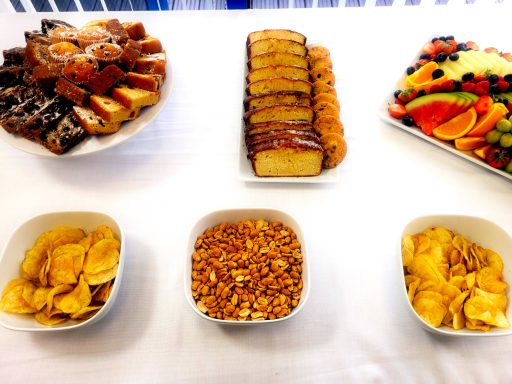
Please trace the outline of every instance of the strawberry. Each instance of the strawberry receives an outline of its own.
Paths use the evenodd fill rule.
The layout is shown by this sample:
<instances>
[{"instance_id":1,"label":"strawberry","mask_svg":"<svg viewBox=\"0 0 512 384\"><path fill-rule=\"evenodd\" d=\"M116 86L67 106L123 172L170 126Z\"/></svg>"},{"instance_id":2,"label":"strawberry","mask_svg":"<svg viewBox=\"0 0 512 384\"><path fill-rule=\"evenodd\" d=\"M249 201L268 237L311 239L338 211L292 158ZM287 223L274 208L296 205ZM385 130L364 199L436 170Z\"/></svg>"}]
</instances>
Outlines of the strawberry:
<instances>
[{"instance_id":1,"label":"strawberry","mask_svg":"<svg viewBox=\"0 0 512 384\"><path fill-rule=\"evenodd\" d=\"M398 99L404 103L406 103L412 100L417 96L418 92L417 90L413 88L409 88L400 92L399 96L398 94Z\"/></svg>"},{"instance_id":2,"label":"strawberry","mask_svg":"<svg viewBox=\"0 0 512 384\"><path fill-rule=\"evenodd\" d=\"M450 92L454 91L456 87L455 84L455 80L451 79L449 80L447 80L440 84L440 88L441 92Z\"/></svg>"},{"instance_id":3,"label":"strawberry","mask_svg":"<svg viewBox=\"0 0 512 384\"><path fill-rule=\"evenodd\" d=\"M475 82L475 87L473 91L476 95L481 96L485 95L489 93L490 86L490 82L485 80L486 81L480 81L476 83Z\"/></svg>"},{"instance_id":4,"label":"strawberry","mask_svg":"<svg viewBox=\"0 0 512 384\"><path fill-rule=\"evenodd\" d=\"M474 105L474 107L478 115L483 115L489 111L494 102L491 96L487 95L481 95Z\"/></svg>"},{"instance_id":5,"label":"strawberry","mask_svg":"<svg viewBox=\"0 0 512 384\"><path fill-rule=\"evenodd\" d=\"M495 53L500 54L500 53L497 48L492 47L488 47L484 49L484 52L491 53Z\"/></svg>"},{"instance_id":6,"label":"strawberry","mask_svg":"<svg viewBox=\"0 0 512 384\"><path fill-rule=\"evenodd\" d=\"M476 84L471 82L464 82L463 84L462 82L461 90L464 92L473 92L476 86Z\"/></svg>"},{"instance_id":7,"label":"strawberry","mask_svg":"<svg viewBox=\"0 0 512 384\"><path fill-rule=\"evenodd\" d=\"M437 93L441 92L441 86L439 84L435 84L431 86L430 89L429 93Z\"/></svg>"},{"instance_id":8,"label":"strawberry","mask_svg":"<svg viewBox=\"0 0 512 384\"><path fill-rule=\"evenodd\" d=\"M456 51L457 43L453 40L445 40L447 41L441 40L437 40L433 43L437 54L441 53L445 53L448 55Z\"/></svg>"},{"instance_id":9,"label":"strawberry","mask_svg":"<svg viewBox=\"0 0 512 384\"><path fill-rule=\"evenodd\" d=\"M475 75L473 80L476 82L485 81L487 80L487 78L485 74L479 74Z\"/></svg>"},{"instance_id":10,"label":"strawberry","mask_svg":"<svg viewBox=\"0 0 512 384\"><path fill-rule=\"evenodd\" d=\"M475 42L471 41L467 41L466 44L467 48L474 50L479 50L479 47Z\"/></svg>"},{"instance_id":11,"label":"strawberry","mask_svg":"<svg viewBox=\"0 0 512 384\"><path fill-rule=\"evenodd\" d=\"M436 53L434 44L429 42L430 43L425 44L423 48L422 52L426 53L432 56L433 55Z\"/></svg>"},{"instance_id":12,"label":"strawberry","mask_svg":"<svg viewBox=\"0 0 512 384\"><path fill-rule=\"evenodd\" d=\"M509 85L509 83L502 80L496 83L501 93L502 92L507 92Z\"/></svg>"},{"instance_id":13,"label":"strawberry","mask_svg":"<svg viewBox=\"0 0 512 384\"><path fill-rule=\"evenodd\" d=\"M390 116L397 119L401 119L407 115L407 112L404 106L400 104L394 103L396 104L390 104L388 108L388 112Z\"/></svg>"},{"instance_id":14,"label":"strawberry","mask_svg":"<svg viewBox=\"0 0 512 384\"><path fill-rule=\"evenodd\" d=\"M504 53L502 53L501 56L505 59L510 62L512 62L512 54L508 52Z\"/></svg>"},{"instance_id":15,"label":"strawberry","mask_svg":"<svg viewBox=\"0 0 512 384\"><path fill-rule=\"evenodd\" d=\"M510 155L505 148L501 148L493 147L488 153L485 158L486 162L492 167L500 169L506 166L510 160Z\"/></svg>"}]
</instances>

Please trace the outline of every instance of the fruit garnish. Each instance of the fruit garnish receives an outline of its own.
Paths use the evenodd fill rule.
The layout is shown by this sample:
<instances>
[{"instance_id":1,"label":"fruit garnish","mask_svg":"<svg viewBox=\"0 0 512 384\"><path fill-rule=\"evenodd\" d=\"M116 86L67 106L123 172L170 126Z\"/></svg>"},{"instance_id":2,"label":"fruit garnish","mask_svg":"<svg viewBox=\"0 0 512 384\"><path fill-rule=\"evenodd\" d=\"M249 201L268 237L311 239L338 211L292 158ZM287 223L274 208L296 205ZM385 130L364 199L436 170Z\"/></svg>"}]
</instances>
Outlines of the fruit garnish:
<instances>
[{"instance_id":1,"label":"fruit garnish","mask_svg":"<svg viewBox=\"0 0 512 384\"><path fill-rule=\"evenodd\" d=\"M435 84L440 84L446 80L446 75L443 75L435 79L433 78L433 74L438 68L439 70L439 65L435 61L430 61L417 70L406 78L406 85L413 88L417 90L425 89L428 93L431 86Z\"/></svg>"},{"instance_id":2,"label":"fruit garnish","mask_svg":"<svg viewBox=\"0 0 512 384\"><path fill-rule=\"evenodd\" d=\"M486 141L484 137L462 137L454 140L455 148L460 150L467 151L474 150L486 145Z\"/></svg>"},{"instance_id":3,"label":"fruit garnish","mask_svg":"<svg viewBox=\"0 0 512 384\"><path fill-rule=\"evenodd\" d=\"M492 167L500 169L505 167L510 161L510 155L506 149L502 148L497 148L495 147L490 149L485 158L486 162Z\"/></svg>"},{"instance_id":4,"label":"fruit garnish","mask_svg":"<svg viewBox=\"0 0 512 384\"><path fill-rule=\"evenodd\" d=\"M477 113L474 107L470 107L467 111L460 114L451 119L447 122L439 126L432 131L433 135L437 138L445 141L449 141L457 139L462 137L466 135L473 127L477 119Z\"/></svg>"},{"instance_id":5,"label":"fruit garnish","mask_svg":"<svg viewBox=\"0 0 512 384\"><path fill-rule=\"evenodd\" d=\"M488 112L494 103L493 98L488 95L482 95L484 96L480 96L474 106L476 111L478 115L483 115Z\"/></svg>"},{"instance_id":6,"label":"fruit garnish","mask_svg":"<svg viewBox=\"0 0 512 384\"><path fill-rule=\"evenodd\" d=\"M446 93L432 93L415 99L405 105L408 115L412 117L417 126L421 128L424 133L430 136L435 128L469 109L477 100L477 96L471 93L463 92L450 92Z\"/></svg>"},{"instance_id":7,"label":"fruit garnish","mask_svg":"<svg viewBox=\"0 0 512 384\"><path fill-rule=\"evenodd\" d=\"M398 104L397 103L389 105L388 110L388 112L392 118L401 119L407 114L407 112L404 105Z\"/></svg>"},{"instance_id":8,"label":"fruit garnish","mask_svg":"<svg viewBox=\"0 0 512 384\"><path fill-rule=\"evenodd\" d=\"M397 98L404 103L407 103L414 99L417 96L418 92L417 90L413 88L409 88L409 89L404 90L399 93Z\"/></svg>"},{"instance_id":9,"label":"fruit garnish","mask_svg":"<svg viewBox=\"0 0 512 384\"><path fill-rule=\"evenodd\" d=\"M473 153L479 157L484 160L492 146L493 145L489 144L482 147L473 150Z\"/></svg>"},{"instance_id":10,"label":"fruit garnish","mask_svg":"<svg viewBox=\"0 0 512 384\"><path fill-rule=\"evenodd\" d=\"M479 117L472 130L468 132L467 136L474 137L480 137L484 136L496 126L496 123L508 113L508 110L503 103L494 103L487 113Z\"/></svg>"}]
</instances>

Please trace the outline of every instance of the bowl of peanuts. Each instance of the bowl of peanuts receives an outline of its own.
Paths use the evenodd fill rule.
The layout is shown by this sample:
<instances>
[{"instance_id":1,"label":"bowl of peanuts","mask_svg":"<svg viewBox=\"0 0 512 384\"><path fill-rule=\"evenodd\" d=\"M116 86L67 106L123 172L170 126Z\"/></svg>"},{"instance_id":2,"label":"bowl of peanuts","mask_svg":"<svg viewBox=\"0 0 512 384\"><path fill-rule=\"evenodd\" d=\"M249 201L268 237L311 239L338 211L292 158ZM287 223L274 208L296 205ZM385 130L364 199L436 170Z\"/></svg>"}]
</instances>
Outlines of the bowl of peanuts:
<instances>
[{"instance_id":1,"label":"bowl of peanuts","mask_svg":"<svg viewBox=\"0 0 512 384\"><path fill-rule=\"evenodd\" d=\"M277 322L289 319L297 314L306 303L309 293L309 274L306 244L300 227L297 221L287 213L273 209L249 209L220 210L210 213L200 219L191 230L185 267L185 289L187 300L194 312L201 317L215 322L239 325L246 325Z\"/></svg>"}]
</instances>

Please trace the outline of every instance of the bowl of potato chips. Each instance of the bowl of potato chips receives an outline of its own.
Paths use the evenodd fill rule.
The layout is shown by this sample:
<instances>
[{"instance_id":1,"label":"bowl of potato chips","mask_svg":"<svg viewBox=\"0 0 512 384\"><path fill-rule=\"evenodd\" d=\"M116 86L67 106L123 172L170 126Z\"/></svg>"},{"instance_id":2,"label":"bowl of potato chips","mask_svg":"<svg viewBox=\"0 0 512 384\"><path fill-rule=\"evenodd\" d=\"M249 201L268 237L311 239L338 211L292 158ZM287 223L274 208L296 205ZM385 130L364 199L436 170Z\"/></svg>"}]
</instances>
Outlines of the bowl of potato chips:
<instances>
[{"instance_id":1,"label":"bowl of potato chips","mask_svg":"<svg viewBox=\"0 0 512 384\"><path fill-rule=\"evenodd\" d=\"M98 212L88 212L70 211L48 213L36 216L25 222L14 231L4 248L0 262L0 289L2 293L0 300L0 324L8 329L24 331L57 331L74 329L96 322L105 316L111 308L118 293L124 266L125 255L123 230L117 220L106 214Z\"/></svg>"},{"instance_id":2,"label":"bowl of potato chips","mask_svg":"<svg viewBox=\"0 0 512 384\"><path fill-rule=\"evenodd\" d=\"M512 238L503 228L488 220L478 217L458 215L431 215L417 218L408 223L403 230L401 240L401 265L403 272L402 286L405 298L413 316L423 328L438 334L460 336L502 336L511 334L512 308L508 303L509 285L512 280Z\"/></svg>"},{"instance_id":3,"label":"bowl of potato chips","mask_svg":"<svg viewBox=\"0 0 512 384\"><path fill-rule=\"evenodd\" d=\"M250 209L231 209L212 212L201 218L191 230L187 252L184 277L186 298L194 312L201 317L217 323L237 325L248 325L265 324L283 321L294 317L305 305L309 292L309 275L306 245L302 231L297 221L287 213L272 209Z\"/></svg>"}]
</instances>

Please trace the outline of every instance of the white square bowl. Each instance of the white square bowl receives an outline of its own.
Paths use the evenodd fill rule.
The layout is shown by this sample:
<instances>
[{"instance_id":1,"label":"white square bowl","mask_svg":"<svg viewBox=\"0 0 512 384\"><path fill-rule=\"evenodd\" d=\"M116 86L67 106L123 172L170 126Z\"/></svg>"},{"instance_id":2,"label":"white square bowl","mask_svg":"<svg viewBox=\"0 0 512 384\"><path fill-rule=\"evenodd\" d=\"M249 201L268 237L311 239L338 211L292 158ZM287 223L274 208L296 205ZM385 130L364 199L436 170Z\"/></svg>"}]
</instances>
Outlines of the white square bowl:
<instances>
[{"instance_id":1,"label":"white square bowl","mask_svg":"<svg viewBox=\"0 0 512 384\"><path fill-rule=\"evenodd\" d=\"M423 231L431 227L441 226L454 232L483 247L491 249L498 253L501 257L504 265L503 270L503 276L504 280L508 285L506 293L510 301L510 286L512 283L512 238L506 231L496 224L488 220L478 217L459 215L433 215L419 217L413 220L406 225L402 232L400 240L399 257L399 267L402 272L403 268L401 249L401 242L404 235L412 235ZM405 301L413 316L423 328L433 333L451 336L503 336L512 334L512 328L501 328L493 327L488 331L471 330L464 328L459 330L455 330L447 326L443 325L437 328L430 325L417 314L408 298L404 276L400 281ZM512 323L512 305L509 303L505 314L508 320Z\"/></svg>"},{"instance_id":2,"label":"white square bowl","mask_svg":"<svg viewBox=\"0 0 512 384\"><path fill-rule=\"evenodd\" d=\"M184 285L186 298L193 311L202 318L221 324L248 326L274 323L287 320L297 315L305 305L309 295L310 284L308 258L306 243L301 228L296 220L291 216L285 212L273 209L241 208L216 211L206 215L199 220L193 227L190 234L187 250L185 266ZM191 285L192 283L192 256L195 250L194 245L198 237L208 228L219 224L223 222L233 223L250 219L263 219L269 221L279 221L293 230L297 236L297 240L301 243L301 253L303 257L302 268L302 276L303 286L299 303L297 307L293 309L289 315L282 318L272 320L254 321L242 321L218 319L212 318L198 310L196 303L192 295Z\"/></svg>"},{"instance_id":3,"label":"white square bowl","mask_svg":"<svg viewBox=\"0 0 512 384\"><path fill-rule=\"evenodd\" d=\"M37 322L33 315L9 313L0 311L0 324L9 329L21 331L38 331L45 332L70 330L92 324L104 317L111 308L119 291L125 260L125 242L123 230L117 220L107 214L95 212L68 211L70 212L53 212L35 216L24 223L13 232L3 250L0 262L0 291L4 288L10 280L20 277L19 270L27 250L32 246L39 235L59 225L66 225L79 227L88 233L92 231L102 224L108 225L121 243L119 263L117 274L111 293L107 301L95 315L86 320L68 320L60 324L52 326L45 326Z\"/></svg>"}]
</instances>

